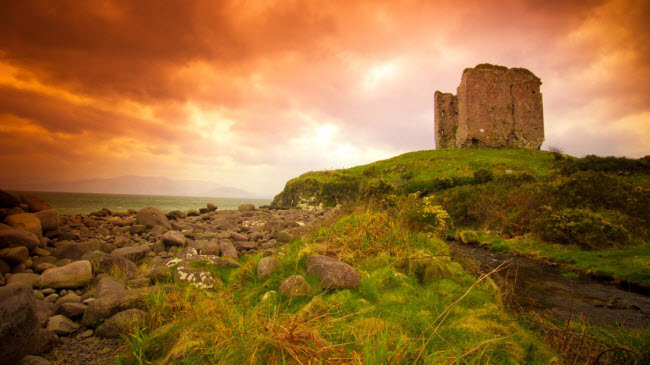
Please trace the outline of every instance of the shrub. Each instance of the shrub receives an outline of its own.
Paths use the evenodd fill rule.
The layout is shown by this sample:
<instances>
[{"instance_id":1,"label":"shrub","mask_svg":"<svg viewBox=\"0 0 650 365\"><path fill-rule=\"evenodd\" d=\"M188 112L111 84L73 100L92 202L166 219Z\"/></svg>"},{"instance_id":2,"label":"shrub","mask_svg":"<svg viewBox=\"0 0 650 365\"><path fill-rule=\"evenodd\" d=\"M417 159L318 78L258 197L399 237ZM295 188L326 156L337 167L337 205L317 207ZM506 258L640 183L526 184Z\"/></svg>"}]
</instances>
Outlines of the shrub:
<instances>
[{"instance_id":1,"label":"shrub","mask_svg":"<svg viewBox=\"0 0 650 365\"><path fill-rule=\"evenodd\" d=\"M403 214L406 221L407 225L414 229L438 233L443 232L451 226L450 217L448 213L440 206L436 204L433 197L426 197L421 200L417 198L418 193L413 193L406 198L404 203Z\"/></svg>"},{"instance_id":2,"label":"shrub","mask_svg":"<svg viewBox=\"0 0 650 365\"><path fill-rule=\"evenodd\" d=\"M474 172L474 183L477 184L482 184L487 183L494 180L494 175L492 171L487 169L482 168L477 171Z\"/></svg>"},{"instance_id":3,"label":"shrub","mask_svg":"<svg viewBox=\"0 0 650 365\"><path fill-rule=\"evenodd\" d=\"M585 157L567 160L561 163L561 169L562 173L569 175L578 171L586 171L590 170L594 171L607 172L619 174L640 173L646 173L650 172L650 157L646 156L640 159L632 159L624 157L615 157L611 156L605 157L601 157L593 155L589 155Z\"/></svg>"},{"instance_id":4,"label":"shrub","mask_svg":"<svg viewBox=\"0 0 650 365\"><path fill-rule=\"evenodd\" d=\"M544 207L542 213L545 217L537 220L533 224L534 231L543 239L552 242L564 244L576 244L586 248L599 249L615 247L624 245L628 243L630 239L629 233L624 227L610 222L604 219L599 215L587 209L565 209L555 212L548 207Z\"/></svg>"},{"instance_id":5,"label":"shrub","mask_svg":"<svg viewBox=\"0 0 650 365\"><path fill-rule=\"evenodd\" d=\"M461 231L457 236L457 240L461 241L464 244L474 245L479 243L479 239L477 234L475 232L471 231Z\"/></svg>"},{"instance_id":6,"label":"shrub","mask_svg":"<svg viewBox=\"0 0 650 365\"><path fill-rule=\"evenodd\" d=\"M343 179L343 180L328 182L322 184L321 187L320 194L323 200L325 206L334 206L340 203L347 201L355 200L359 191L359 181L356 179Z\"/></svg>"}]
</instances>

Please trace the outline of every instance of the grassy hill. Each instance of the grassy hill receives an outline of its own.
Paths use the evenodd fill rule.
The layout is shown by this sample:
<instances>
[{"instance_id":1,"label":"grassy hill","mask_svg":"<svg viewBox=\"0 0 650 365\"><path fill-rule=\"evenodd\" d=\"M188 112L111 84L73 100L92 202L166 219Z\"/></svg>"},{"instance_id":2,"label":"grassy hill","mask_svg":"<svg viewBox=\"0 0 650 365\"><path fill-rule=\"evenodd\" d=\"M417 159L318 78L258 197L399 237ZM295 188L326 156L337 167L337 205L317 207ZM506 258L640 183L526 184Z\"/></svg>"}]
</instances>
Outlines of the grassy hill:
<instances>
[{"instance_id":1,"label":"grassy hill","mask_svg":"<svg viewBox=\"0 0 650 365\"><path fill-rule=\"evenodd\" d=\"M472 230L481 232L484 243L496 242L494 249L564 262L579 271L609 277L650 287L649 246L650 218L650 156L639 159L591 156L577 158L555 152L509 149L451 149L413 152L365 165L340 170L309 172L289 181L283 191L275 197L273 204L277 206L329 206L401 199L411 195L428 198L445 209L452 217L453 231ZM601 250L614 250L615 263L601 257Z\"/></svg>"}]
</instances>

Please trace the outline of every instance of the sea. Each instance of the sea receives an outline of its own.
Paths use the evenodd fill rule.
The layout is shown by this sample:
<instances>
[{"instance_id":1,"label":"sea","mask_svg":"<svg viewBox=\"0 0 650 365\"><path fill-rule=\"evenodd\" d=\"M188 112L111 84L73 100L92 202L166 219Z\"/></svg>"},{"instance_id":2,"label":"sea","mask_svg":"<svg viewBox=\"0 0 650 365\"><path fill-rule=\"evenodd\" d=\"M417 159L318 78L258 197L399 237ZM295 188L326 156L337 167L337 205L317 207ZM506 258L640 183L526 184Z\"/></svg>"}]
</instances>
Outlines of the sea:
<instances>
[{"instance_id":1,"label":"sea","mask_svg":"<svg viewBox=\"0 0 650 365\"><path fill-rule=\"evenodd\" d=\"M116 211L125 211L129 209L140 209L144 207L154 207L166 212L177 210L183 211L194 210L205 207L207 203L213 203L217 205L219 210L229 210L236 209L241 203L252 203L257 207L270 204L272 199L226 198L169 196L147 195L111 194L89 193L45 192L32 192L63 214L85 214L105 208Z\"/></svg>"}]
</instances>

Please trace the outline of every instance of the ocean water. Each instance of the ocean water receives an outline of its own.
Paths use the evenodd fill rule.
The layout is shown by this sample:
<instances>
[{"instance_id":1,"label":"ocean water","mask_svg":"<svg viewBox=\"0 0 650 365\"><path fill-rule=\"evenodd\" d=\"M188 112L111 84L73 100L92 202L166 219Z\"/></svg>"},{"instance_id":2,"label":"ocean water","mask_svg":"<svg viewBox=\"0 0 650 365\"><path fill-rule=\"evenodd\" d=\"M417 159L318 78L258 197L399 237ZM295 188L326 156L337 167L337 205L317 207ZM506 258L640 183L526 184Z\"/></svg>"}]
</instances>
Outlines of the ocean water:
<instances>
[{"instance_id":1,"label":"ocean water","mask_svg":"<svg viewBox=\"0 0 650 365\"><path fill-rule=\"evenodd\" d=\"M252 203L257 207L270 204L271 199L221 198L143 195L111 194L83 193L43 192L34 192L62 214L85 214L105 208L117 211L124 211L130 209L139 209L149 206L157 208L165 212L176 210L184 211L206 207L207 202L217 204L219 210L227 210L236 209L241 203Z\"/></svg>"}]
</instances>

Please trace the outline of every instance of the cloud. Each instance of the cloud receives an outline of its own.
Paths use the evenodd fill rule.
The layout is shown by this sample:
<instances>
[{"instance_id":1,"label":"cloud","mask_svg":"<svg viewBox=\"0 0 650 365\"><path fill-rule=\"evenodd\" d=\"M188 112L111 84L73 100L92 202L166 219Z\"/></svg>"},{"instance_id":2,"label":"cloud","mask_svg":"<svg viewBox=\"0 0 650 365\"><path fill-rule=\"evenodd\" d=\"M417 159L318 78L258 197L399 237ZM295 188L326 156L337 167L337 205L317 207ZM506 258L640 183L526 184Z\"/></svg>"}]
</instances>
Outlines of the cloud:
<instances>
[{"instance_id":1,"label":"cloud","mask_svg":"<svg viewBox=\"0 0 650 365\"><path fill-rule=\"evenodd\" d=\"M286 180L306 170L351 166L409 151L433 148L433 91L455 92L464 68L485 62L531 68L543 81L547 145L556 145L574 154L647 155L650 119L650 55L649 6L646 2L505 0L495 2L471 1L459 5L451 1L332 1L317 3L293 1L114 1L94 2L29 0L0 3L0 161L4 167L0 179L111 177L125 174L166 175L192 179L207 179L269 195L279 192Z\"/></svg>"}]
</instances>

